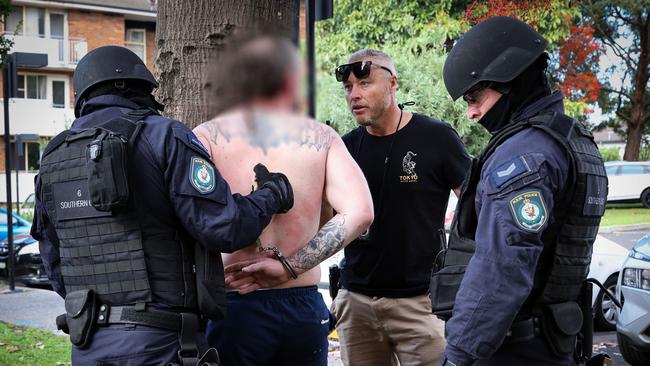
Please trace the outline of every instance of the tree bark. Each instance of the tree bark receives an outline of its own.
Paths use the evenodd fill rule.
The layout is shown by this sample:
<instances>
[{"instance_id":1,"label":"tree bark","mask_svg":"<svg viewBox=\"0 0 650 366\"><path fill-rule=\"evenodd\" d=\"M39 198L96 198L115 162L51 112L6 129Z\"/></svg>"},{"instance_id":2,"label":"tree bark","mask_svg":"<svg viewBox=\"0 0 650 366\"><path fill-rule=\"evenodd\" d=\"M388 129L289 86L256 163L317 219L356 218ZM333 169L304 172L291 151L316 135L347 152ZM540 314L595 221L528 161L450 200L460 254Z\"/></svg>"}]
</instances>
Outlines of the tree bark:
<instances>
[{"instance_id":1,"label":"tree bark","mask_svg":"<svg viewBox=\"0 0 650 366\"><path fill-rule=\"evenodd\" d=\"M635 161L639 159L640 146L644 128L644 124L647 119L648 110L645 108L647 96L647 88L650 77L648 70L650 63L650 16L645 15L645 19L640 14L638 19L639 29L639 38L640 52L637 67L634 73L633 85L633 89L629 119L627 124L628 130L628 137L624 154L624 160Z\"/></svg>"},{"instance_id":2,"label":"tree bark","mask_svg":"<svg viewBox=\"0 0 650 366\"><path fill-rule=\"evenodd\" d=\"M242 32L262 28L270 28L297 40L299 20L299 0L195 0L189 1L159 0L157 8L157 22L156 37L157 51L154 72L161 86L155 91L157 99L166 106L164 114L185 123L191 128L211 118L206 79L209 67L217 67L211 62L217 58L230 37Z\"/></svg>"}]
</instances>

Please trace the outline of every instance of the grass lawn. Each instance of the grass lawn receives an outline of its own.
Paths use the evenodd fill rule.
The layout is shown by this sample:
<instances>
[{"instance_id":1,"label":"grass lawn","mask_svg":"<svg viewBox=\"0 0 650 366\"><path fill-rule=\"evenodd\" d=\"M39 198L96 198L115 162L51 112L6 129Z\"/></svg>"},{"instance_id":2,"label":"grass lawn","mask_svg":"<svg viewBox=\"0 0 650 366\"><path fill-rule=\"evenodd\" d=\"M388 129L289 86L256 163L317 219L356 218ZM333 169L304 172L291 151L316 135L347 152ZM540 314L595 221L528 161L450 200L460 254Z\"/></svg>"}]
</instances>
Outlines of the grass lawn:
<instances>
[{"instance_id":1,"label":"grass lawn","mask_svg":"<svg viewBox=\"0 0 650 366\"><path fill-rule=\"evenodd\" d=\"M67 337L58 336L48 331L5 323L0 321L0 365L7 366L13 365L28 366L59 366L70 365L70 359L71 345Z\"/></svg>"},{"instance_id":2,"label":"grass lawn","mask_svg":"<svg viewBox=\"0 0 650 366\"><path fill-rule=\"evenodd\" d=\"M633 204L608 204L604 215L601 222L601 226L613 226L646 223L650 223L650 209L646 209L639 203L635 203Z\"/></svg>"}]
</instances>

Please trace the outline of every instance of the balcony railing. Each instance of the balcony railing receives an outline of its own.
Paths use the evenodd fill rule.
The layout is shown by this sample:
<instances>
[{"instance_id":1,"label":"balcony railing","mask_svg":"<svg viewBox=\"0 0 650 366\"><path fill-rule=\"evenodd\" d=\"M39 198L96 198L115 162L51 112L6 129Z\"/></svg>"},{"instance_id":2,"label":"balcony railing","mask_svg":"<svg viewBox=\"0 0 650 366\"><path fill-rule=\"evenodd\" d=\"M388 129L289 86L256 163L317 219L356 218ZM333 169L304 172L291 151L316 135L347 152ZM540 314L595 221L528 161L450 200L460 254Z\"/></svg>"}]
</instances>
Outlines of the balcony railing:
<instances>
[{"instance_id":1,"label":"balcony railing","mask_svg":"<svg viewBox=\"0 0 650 366\"><path fill-rule=\"evenodd\" d=\"M14 45L10 52L23 52L48 53L48 66L53 67L73 67L87 52L87 42L85 38L52 36L48 38L41 36L27 36L19 34L14 34L10 32L5 32L4 36L14 41Z\"/></svg>"}]
</instances>

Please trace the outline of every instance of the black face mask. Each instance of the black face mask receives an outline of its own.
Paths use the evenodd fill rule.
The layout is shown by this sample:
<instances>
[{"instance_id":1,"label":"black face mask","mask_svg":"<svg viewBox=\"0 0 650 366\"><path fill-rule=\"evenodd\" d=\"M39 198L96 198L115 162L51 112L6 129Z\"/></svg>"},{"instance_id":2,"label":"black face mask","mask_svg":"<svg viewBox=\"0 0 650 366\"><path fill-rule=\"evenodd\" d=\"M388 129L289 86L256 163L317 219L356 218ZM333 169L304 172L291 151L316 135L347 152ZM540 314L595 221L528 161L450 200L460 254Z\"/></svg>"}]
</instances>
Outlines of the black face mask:
<instances>
[{"instance_id":1,"label":"black face mask","mask_svg":"<svg viewBox=\"0 0 650 366\"><path fill-rule=\"evenodd\" d=\"M508 125L510 121L511 111L511 104L512 94L504 94L499 99L490 109L478 122L484 127L493 135L495 134L504 127Z\"/></svg>"},{"instance_id":2,"label":"black face mask","mask_svg":"<svg viewBox=\"0 0 650 366\"><path fill-rule=\"evenodd\" d=\"M527 106L541 98L551 94L544 70L546 69L546 58L541 58L532 65L513 80L505 85L497 84L491 88L503 93L502 97L495 104L479 121L491 134L494 134L511 123L514 118Z\"/></svg>"}]
</instances>

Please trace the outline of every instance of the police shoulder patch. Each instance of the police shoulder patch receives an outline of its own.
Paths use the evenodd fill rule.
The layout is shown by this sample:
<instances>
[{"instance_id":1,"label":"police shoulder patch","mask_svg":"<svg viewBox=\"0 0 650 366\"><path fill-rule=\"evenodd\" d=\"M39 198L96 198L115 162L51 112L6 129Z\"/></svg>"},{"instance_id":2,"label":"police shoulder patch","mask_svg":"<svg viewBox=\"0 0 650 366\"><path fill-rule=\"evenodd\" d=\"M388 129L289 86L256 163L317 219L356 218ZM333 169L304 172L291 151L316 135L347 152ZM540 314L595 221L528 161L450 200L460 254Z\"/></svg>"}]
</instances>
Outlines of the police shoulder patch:
<instances>
[{"instance_id":1,"label":"police shoulder patch","mask_svg":"<svg viewBox=\"0 0 650 366\"><path fill-rule=\"evenodd\" d=\"M191 158L190 177L189 175L190 182L195 189L202 194L206 194L212 192L215 187L215 174L214 167L204 159L196 156Z\"/></svg>"},{"instance_id":2,"label":"police shoulder patch","mask_svg":"<svg viewBox=\"0 0 650 366\"><path fill-rule=\"evenodd\" d=\"M541 192L535 190L519 194L510 200L510 207L513 218L519 227L525 231L534 232L539 232L548 220L548 213Z\"/></svg>"}]
</instances>

